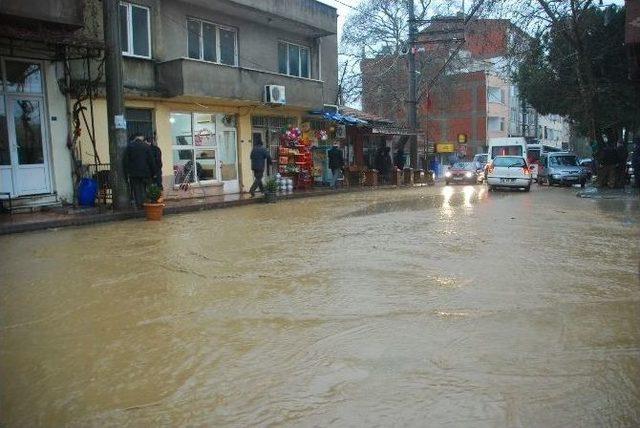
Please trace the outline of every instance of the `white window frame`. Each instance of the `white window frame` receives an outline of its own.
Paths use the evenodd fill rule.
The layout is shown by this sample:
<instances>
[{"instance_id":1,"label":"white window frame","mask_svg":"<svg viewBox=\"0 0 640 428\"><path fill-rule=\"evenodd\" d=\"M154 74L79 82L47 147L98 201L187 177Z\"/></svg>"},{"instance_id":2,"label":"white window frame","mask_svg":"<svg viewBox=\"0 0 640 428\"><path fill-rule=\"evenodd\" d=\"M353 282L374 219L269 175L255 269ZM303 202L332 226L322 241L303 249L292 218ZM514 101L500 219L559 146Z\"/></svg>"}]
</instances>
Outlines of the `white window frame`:
<instances>
[{"instance_id":1,"label":"white window frame","mask_svg":"<svg viewBox=\"0 0 640 428\"><path fill-rule=\"evenodd\" d=\"M152 55L151 25L151 11L149 7L127 2L120 2L120 5L127 7L127 15L126 19L127 23L127 42L126 51L124 45L123 48L122 55L124 56L140 58L151 59ZM147 29L149 48L149 53L147 56L134 54L133 45L133 32L132 11L134 7L147 10ZM120 37L119 33L118 37Z\"/></svg>"},{"instance_id":2,"label":"white window frame","mask_svg":"<svg viewBox=\"0 0 640 428\"><path fill-rule=\"evenodd\" d=\"M307 79L311 79L312 71L312 49L308 46L297 44L282 40L278 40L278 45L283 43L286 47L286 55L287 73L280 73L279 66L279 57L278 60L278 73L287 76ZM289 46L295 46L299 48L298 69L298 74L291 74L289 59ZM308 50L308 76L302 76L302 66L301 55L302 49Z\"/></svg>"},{"instance_id":3,"label":"white window frame","mask_svg":"<svg viewBox=\"0 0 640 428\"><path fill-rule=\"evenodd\" d=\"M223 65L235 67L238 67L238 31L236 28L218 24L214 22L193 17L187 17L187 32L189 27L189 21L194 21L200 23L199 42L199 58L192 58L189 56L188 33L187 34L187 58L194 60ZM216 61L204 60L203 27L205 23L215 27L216 35ZM220 30L222 30L233 32L235 40L234 47L234 64L226 64L221 62L221 43Z\"/></svg>"}]
</instances>

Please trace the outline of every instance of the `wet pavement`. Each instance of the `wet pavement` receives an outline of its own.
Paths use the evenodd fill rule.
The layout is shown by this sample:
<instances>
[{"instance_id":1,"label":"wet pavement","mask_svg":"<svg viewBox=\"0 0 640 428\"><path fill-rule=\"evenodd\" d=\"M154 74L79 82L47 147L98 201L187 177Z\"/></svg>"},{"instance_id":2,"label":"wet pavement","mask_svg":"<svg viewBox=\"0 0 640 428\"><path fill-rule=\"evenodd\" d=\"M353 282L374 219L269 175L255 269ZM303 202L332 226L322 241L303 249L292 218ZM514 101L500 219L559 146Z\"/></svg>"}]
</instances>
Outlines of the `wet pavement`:
<instances>
[{"instance_id":1,"label":"wet pavement","mask_svg":"<svg viewBox=\"0 0 640 428\"><path fill-rule=\"evenodd\" d=\"M577 199L575 189L537 187L530 192L488 192L480 185L356 193L172 216L159 223L136 220L86 227L0 237L0 379L0 425L5 427L56 426L441 426L499 427L640 426L640 208L638 200Z\"/></svg>"}]
</instances>

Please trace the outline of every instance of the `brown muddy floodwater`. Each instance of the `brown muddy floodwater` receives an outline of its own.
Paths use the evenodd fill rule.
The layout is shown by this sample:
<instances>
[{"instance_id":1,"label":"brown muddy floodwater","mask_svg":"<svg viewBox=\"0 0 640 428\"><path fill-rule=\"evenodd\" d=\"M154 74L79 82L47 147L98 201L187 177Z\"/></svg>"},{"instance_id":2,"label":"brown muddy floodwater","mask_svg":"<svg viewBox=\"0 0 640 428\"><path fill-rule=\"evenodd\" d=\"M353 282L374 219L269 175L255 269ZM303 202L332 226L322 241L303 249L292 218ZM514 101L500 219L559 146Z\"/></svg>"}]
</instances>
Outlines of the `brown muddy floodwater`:
<instances>
[{"instance_id":1,"label":"brown muddy floodwater","mask_svg":"<svg viewBox=\"0 0 640 428\"><path fill-rule=\"evenodd\" d=\"M0 237L0 425L4 427L117 426L424 426L517 427L640 426L640 214L638 201L579 200L572 189L535 189L530 194L499 192L488 195L481 186L368 192L166 217L162 223L138 221Z\"/></svg>"}]
</instances>

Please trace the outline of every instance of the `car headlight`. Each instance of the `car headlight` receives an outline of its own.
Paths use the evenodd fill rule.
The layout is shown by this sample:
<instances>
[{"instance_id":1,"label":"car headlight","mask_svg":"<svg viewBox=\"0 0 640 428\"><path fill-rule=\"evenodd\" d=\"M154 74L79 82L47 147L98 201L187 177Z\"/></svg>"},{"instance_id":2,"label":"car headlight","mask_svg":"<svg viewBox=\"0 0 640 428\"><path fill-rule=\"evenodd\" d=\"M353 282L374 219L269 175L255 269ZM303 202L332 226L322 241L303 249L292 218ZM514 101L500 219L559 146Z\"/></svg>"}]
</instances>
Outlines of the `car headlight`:
<instances>
[{"instance_id":1,"label":"car headlight","mask_svg":"<svg viewBox=\"0 0 640 428\"><path fill-rule=\"evenodd\" d=\"M562 177L560 174L554 174L551 176L555 179L558 179Z\"/></svg>"},{"instance_id":2,"label":"car headlight","mask_svg":"<svg viewBox=\"0 0 640 428\"><path fill-rule=\"evenodd\" d=\"M473 173L471 172L466 172L465 175L466 178L470 178L473 177Z\"/></svg>"},{"instance_id":3,"label":"car headlight","mask_svg":"<svg viewBox=\"0 0 640 428\"><path fill-rule=\"evenodd\" d=\"M451 172L447 171L446 173L445 171L445 177L451 177L452 173L451 175Z\"/></svg>"}]
</instances>

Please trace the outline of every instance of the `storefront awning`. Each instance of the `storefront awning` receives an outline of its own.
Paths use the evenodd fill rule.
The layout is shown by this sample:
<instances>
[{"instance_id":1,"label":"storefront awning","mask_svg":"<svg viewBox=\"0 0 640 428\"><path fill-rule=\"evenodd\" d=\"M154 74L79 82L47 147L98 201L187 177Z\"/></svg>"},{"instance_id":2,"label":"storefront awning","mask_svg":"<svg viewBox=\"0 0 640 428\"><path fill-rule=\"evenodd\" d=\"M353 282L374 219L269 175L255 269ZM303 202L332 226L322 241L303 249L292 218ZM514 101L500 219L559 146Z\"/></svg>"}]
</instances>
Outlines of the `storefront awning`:
<instances>
[{"instance_id":1,"label":"storefront awning","mask_svg":"<svg viewBox=\"0 0 640 428\"><path fill-rule=\"evenodd\" d=\"M348 125L356 126L361 125L367 125L369 122L351 116L343 115L339 113L334 113L322 111L311 111L310 114L323 117L323 119L341 124Z\"/></svg>"}]
</instances>

